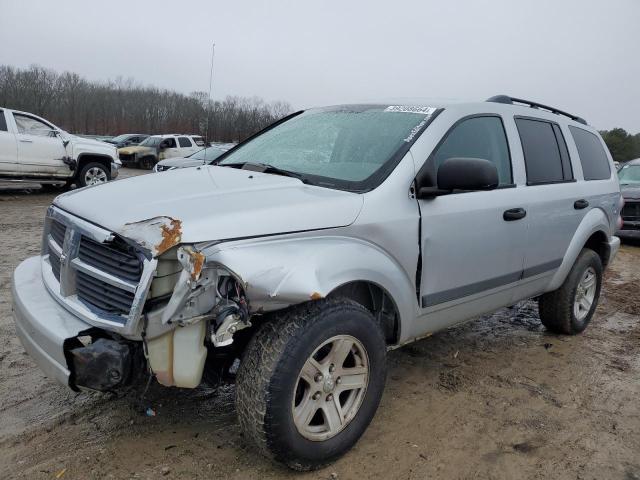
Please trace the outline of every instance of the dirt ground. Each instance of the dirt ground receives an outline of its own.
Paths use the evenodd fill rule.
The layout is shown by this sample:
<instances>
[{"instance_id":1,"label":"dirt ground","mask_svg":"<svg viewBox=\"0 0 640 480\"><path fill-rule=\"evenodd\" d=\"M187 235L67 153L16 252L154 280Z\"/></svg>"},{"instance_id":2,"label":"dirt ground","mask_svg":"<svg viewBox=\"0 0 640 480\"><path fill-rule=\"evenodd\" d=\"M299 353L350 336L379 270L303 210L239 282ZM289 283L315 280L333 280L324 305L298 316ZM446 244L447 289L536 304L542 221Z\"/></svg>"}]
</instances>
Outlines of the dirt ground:
<instances>
[{"instance_id":1,"label":"dirt ground","mask_svg":"<svg viewBox=\"0 0 640 480\"><path fill-rule=\"evenodd\" d=\"M590 328L578 337L549 335L539 323L536 305L530 301L438 334L390 353L387 386L379 411L363 438L351 452L329 468L299 476L310 479L360 479L364 478L419 479L431 478L478 479L546 478L565 479L640 479L640 246L624 245L607 275L603 299ZM106 394L76 393L45 378L18 342L11 316L10 275L20 261L39 252L42 220L53 195L0 188L0 449L0 478L211 478L256 479L293 478L299 475L266 461L251 450L240 435L235 416L233 387L182 391L153 385L143 399L139 390L119 397ZM157 416L145 416L146 407L154 408ZM137 173L125 170L124 176Z\"/></svg>"}]
</instances>

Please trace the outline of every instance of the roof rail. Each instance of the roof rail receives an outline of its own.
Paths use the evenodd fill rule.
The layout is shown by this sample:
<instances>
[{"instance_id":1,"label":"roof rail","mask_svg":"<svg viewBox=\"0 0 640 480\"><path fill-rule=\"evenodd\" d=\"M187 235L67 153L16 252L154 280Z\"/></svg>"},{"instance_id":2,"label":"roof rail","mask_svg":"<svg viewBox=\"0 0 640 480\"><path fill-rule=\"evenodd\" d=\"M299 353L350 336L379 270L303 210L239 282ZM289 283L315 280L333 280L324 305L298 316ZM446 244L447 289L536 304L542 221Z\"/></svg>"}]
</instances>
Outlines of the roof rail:
<instances>
[{"instance_id":1,"label":"roof rail","mask_svg":"<svg viewBox=\"0 0 640 480\"><path fill-rule=\"evenodd\" d=\"M528 106L535 109L543 109L555 114L562 115L587 126L587 121L580 117L546 105L531 101L508 96L506 95L495 95L485 101L490 102L508 104L520 104Z\"/></svg>"}]
</instances>

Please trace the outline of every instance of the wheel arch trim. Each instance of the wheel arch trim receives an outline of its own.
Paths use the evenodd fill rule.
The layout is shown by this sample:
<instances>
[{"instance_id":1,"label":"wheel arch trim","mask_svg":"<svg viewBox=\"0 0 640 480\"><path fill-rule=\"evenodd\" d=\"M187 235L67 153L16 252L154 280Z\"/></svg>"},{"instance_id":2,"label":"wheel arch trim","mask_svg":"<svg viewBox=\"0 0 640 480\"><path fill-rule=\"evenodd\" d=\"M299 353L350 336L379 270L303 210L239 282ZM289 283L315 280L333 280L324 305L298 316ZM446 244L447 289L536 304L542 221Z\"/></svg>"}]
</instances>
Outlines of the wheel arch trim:
<instances>
[{"instance_id":1,"label":"wheel arch trim","mask_svg":"<svg viewBox=\"0 0 640 480\"><path fill-rule=\"evenodd\" d=\"M593 208L587 213L576 230L566 251L563 260L561 264L555 273L546 291L553 291L560 287L569 273L582 249L586 246L591 238L595 235L601 235L606 239L610 238L610 227L608 218L604 211L598 208ZM603 260L603 267L605 262Z\"/></svg>"},{"instance_id":2,"label":"wheel arch trim","mask_svg":"<svg viewBox=\"0 0 640 480\"><path fill-rule=\"evenodd\" d=\"M76 170L76 174L79 175L80 172L85 164L93 161L103 163L110 176L111 169L110 164L114 161L113 158L108 155L88 152L78 155L77 160L78 166Z\"/></svg>"},{"instance_id":3,"label":"wheel arch trim","mask_svg":"<svg viewBox=\"0 0 640 480\"><path fill-rule=\"evenodd\" d=\"M377 246L362 239L338 236L317 236L312 237L249 241L233 244L218 244L205 250L206 262L224 266L240 279L246 290L252 311L257 313L277 310L298 304L327 297L344 285L355 282L365 282L377 286L392 300L398 316L396 341L403 342L403 332L411 331L406 325L415 318L417 306L415 292L415 286L406 271L386 252Z\"/></svg>"}]
</instances>

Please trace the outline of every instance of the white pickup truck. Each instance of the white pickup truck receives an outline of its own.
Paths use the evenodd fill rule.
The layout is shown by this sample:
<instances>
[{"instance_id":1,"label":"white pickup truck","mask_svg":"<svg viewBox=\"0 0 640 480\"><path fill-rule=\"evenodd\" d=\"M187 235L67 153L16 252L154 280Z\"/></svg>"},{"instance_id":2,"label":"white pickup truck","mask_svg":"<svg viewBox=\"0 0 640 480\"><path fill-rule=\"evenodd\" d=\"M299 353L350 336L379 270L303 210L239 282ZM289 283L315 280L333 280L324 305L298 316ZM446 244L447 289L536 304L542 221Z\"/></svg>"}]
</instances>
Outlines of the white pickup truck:
<instances>
[{"instance_id":1,"label":"white pickup truck","mask_svg":"<svg viewBox=\"0 0 640 480\"><path fill-rule=\"evenodd\" d=\"M106 143L71 135L50 122L32 114L0 107L0 181L39 183L48 188L56 186L68 186L74 183L79 187L103 183L116 177L121 164L115 147Z\"/></svg>"}]
</instances>

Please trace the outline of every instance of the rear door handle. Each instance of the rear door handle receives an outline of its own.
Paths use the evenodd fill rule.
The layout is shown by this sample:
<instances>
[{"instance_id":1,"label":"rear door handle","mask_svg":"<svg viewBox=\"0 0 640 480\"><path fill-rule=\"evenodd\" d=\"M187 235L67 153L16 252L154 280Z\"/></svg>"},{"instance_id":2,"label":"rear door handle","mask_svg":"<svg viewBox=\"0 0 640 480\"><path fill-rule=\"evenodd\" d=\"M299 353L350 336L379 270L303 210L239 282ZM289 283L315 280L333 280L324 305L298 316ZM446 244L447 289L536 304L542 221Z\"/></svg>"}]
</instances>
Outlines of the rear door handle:
<instances>
[{"instance_id":1,"label":"rear door handle","mask_svg":"<svg viewBox=\"0 0 640 480\"><path fill-rule=\"evenodd\" d=\"M33 143L33 140L25 139L20 139L20 142L25 143Z\"/></svg>"},{"instance_id":2,"label":"rear door handle","mask_svg":"<svg viewBox=\"0 0 640 480\"><path fill-rule=\"evenodd\" d=\"M574 202L574 209L579 210L579 209L583 209L589 206L589 202L587 200L583 199L579 199Z\"/></svg>"},{"instance_id":3,"label":"rear door handle","mask_svg":"<svg viewBox=\"0 0 640 480\"><path fill-rule=\"evenodd\" d=\"M512 209L506 210L503 214L503 219L506 221L513 221L521 219L525 217L526 215L526 210L522 208L514 208Z\"/></svg>"}]
</instances>

